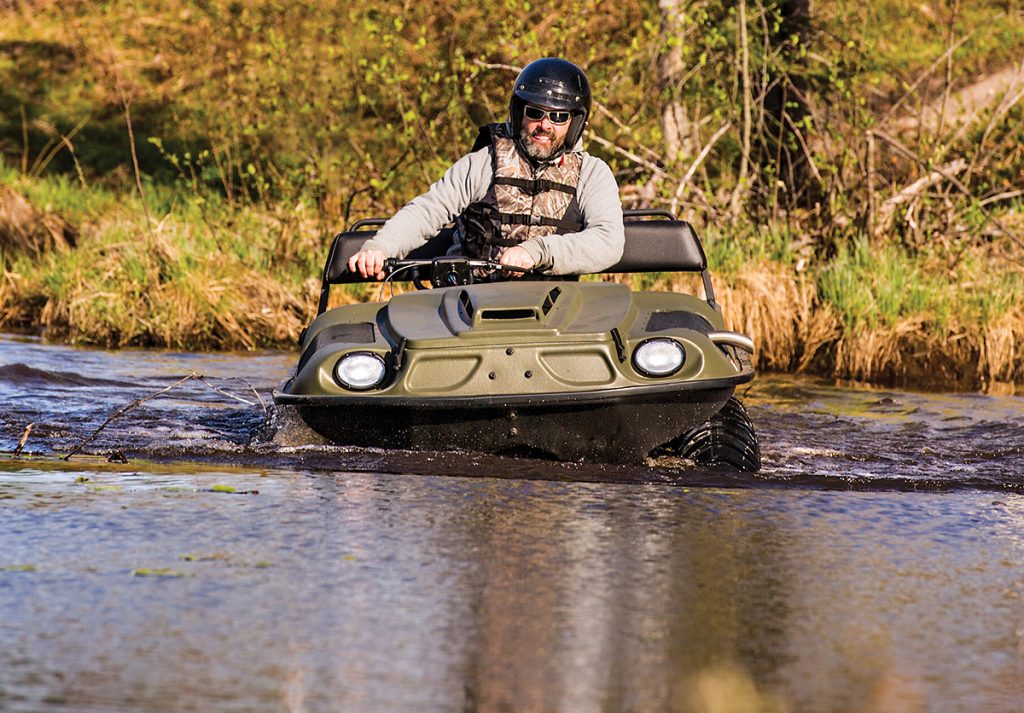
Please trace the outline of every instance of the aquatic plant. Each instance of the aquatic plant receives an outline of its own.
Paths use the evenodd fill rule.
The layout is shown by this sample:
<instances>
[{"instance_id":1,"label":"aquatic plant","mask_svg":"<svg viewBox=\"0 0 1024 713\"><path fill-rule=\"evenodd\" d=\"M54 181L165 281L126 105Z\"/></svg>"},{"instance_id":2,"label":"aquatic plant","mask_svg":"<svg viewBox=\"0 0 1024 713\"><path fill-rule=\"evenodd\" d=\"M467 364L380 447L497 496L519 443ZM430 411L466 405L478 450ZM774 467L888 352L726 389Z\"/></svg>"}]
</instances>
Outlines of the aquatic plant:
<instances>
[{"instance_id":1,"label":"aquatic plant","mask_svg":"<svg viewBox=\"0 0 1024 713\"><path fill-rule=\"evenodd\" d=\"M156 577L179 578L192 576L188 573L168 568L137 568L130 571L133 577Z\"/></svg>"}]
</instances>

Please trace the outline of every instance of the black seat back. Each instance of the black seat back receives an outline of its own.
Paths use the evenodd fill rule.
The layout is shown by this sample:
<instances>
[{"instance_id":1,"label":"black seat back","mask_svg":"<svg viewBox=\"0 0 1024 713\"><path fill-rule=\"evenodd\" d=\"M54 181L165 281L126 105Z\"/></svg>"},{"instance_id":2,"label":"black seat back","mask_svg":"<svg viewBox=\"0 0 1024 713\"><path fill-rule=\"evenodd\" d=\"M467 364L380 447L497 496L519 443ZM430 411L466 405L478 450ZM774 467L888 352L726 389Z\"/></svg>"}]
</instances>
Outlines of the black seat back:
<instances>
[{"instance_id":1,"label":"black seat back","mask_svg":"<svg viewBox=\"0 0 1024 713\"><path fill-rule=\"evenodd\" d=\"M626 220L624 224L625 230L625 239L623 255L617 263L601 272L609 274L643 272L701 272L707 268L707 260L701 244L690 224L686 221L670 220Z\"/></svg>"},{"instance_id":2,"label":"black seat back","mask_svg":"<svg viewBox=\"0 0 1024 713\"><path fill-rule=\"evenodd\" d=\"M647 272L700 272L704 278L705 291L709 302L714 303L707 271L707 260L701 244L689 222L677 220L668 211L624 211L625 240L623 255L617 263L601 272L608 274ZM367 228L383 224L383 218L357 222L348 230L335 235L323 272L320 311L325 311L330 285L365 282L369 281L348 270L347 264L352 255L359 251L365 242L376 234L376 230ZM408 259L426 259L445 255L453 245L453 229L447 228L407 255ZM663 219L645 220L641 217L657 217Z\"/></svg>"}]
</instances>

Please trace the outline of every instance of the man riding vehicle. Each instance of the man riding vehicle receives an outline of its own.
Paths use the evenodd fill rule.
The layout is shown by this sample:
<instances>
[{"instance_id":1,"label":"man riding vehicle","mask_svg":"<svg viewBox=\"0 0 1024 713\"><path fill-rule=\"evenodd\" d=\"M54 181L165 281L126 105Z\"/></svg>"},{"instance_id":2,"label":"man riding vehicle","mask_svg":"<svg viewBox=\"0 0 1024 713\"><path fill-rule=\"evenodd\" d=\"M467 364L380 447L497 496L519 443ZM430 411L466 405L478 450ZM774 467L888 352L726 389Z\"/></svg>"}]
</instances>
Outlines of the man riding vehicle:
<instances>
[{"instance_id":1,"label":"man riding vehicle","mask_svg":"<svg viewBox=\"0 0 1024 713\"><path fill-rule=\"evenodd\" d=\"M510 100L508 121L483 127L473 151L459 159L428 191L406 204L349 260L349 271L383 280L384 261L389 257L401 258L455 220L455 244L451 250L470 257L495 260L507 266L558 276L600 272L616 263L622 255L624 240L622 211L615 179L607 163L583 151L581 138L591 108L591 91L584 71L564 59L544 58L527 64L517 79ZM520 276L522 272L508 272L502 276Z\"/></svg>"}]
</instances>

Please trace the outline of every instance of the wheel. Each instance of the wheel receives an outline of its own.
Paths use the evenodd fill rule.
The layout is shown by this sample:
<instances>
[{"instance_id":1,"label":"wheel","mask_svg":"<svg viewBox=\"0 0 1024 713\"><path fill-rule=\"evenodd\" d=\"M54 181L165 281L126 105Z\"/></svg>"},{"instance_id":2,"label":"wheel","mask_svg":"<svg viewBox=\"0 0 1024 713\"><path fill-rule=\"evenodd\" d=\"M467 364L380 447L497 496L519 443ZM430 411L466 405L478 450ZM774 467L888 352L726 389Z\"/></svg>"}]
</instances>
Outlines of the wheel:
<instances>
[{"instance_id":1,"label":"wheel","mask_svg":"<svg viewBox=\"0 0 1024 713\"><path fill-rule=\"evenodd\" d=\"M730 397L722 409L707 421L697 426L673 443L671 449L674 455L691 460L701 466L726 466L742 471L757 472L760 468L760 453L758 441L751 421L742 403L736 397Z\"/></svg>"}]
</instances>

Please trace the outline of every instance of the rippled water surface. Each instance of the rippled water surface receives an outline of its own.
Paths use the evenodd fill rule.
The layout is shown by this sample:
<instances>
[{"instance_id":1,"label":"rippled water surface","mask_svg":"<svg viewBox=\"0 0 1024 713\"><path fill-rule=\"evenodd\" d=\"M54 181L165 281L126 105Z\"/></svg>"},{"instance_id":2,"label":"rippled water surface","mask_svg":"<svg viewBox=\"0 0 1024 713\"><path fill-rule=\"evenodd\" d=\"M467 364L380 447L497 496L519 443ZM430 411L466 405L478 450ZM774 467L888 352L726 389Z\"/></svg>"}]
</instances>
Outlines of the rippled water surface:
<instances>
[{"instance_id":1,"label":"rippled water surface","mask_svg":"<svg viewBox=\"0 0 1024 713\"><path fill-rule=\"evenodd\" d=\"M563 464L459 454L390 452L324 446L287 412L268 419L259 403L290 369L292 356L82 350L0 337L0 567L0 711L715 711L715 701L728 700L739 710L838 711L1024 711L1024 402L1021 398L836 387L816 380L760 376L744 397L763 443L764 471L757 476L704 472L668 460L636 467ZM122 413L86 442L117 411L192 374L203 374Z\"/></svg>"}]
</instances>

